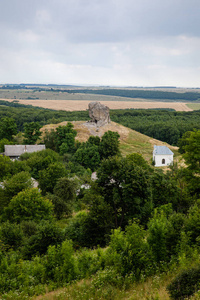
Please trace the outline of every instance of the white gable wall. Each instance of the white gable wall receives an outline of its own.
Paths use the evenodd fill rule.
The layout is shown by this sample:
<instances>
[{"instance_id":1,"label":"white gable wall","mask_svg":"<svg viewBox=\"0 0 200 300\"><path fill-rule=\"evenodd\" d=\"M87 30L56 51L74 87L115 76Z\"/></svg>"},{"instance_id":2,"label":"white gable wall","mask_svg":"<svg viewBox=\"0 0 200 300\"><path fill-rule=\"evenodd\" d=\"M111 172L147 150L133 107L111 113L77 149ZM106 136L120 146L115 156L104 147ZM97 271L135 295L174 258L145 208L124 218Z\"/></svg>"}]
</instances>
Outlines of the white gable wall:
<instances>
[{"instance_id":1,"label":"white gable wall","mask_svg":"<svg viewBox=\"0 0 200 300\"><path fill-rule=\"evenodd\" d=\"M155 154L153 155L153 159L155 163L155 167L167 166L173 164L173 155L163 155L165 154L161 155ZM166 161L163 161L164 160ZM163 163L164 162L166 163Z\"/></svg>"}]
</instances>

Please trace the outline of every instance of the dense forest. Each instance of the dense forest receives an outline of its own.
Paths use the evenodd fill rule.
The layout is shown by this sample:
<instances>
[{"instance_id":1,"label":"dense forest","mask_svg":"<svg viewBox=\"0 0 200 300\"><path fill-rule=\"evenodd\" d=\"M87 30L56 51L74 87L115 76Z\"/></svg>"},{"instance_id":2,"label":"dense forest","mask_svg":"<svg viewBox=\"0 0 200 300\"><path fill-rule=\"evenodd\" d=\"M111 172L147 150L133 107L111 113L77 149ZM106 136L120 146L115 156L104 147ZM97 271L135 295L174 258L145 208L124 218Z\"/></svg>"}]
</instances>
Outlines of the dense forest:
<instances>
[{"instance_id":1,"label":"dense forest","mask_svg":"<svg viewBox=\"0 0 200 300\"><path fill-rule=\"evenodd\" d=\"M18 105L14 108L2 106L0 110L0 145L15 143L16 136L21 129L23 144L45 143L47 150L31 153L24 153L19 160L12 161L7 157L0 154L0 291L1 299L26 299L62 287L68 287L74 282L92 278L91 284L81 295L65 296L58 299L119 299L117 295L129 289L131 285L137 282L144 282L151 277L157 278L161 274L173 271L173 276L170 280L167 289L172 299L183 299L199 291L196 282L200 282L200 255L199 248L200 226L200 130L185 131L180 140L180 150L185 160L185 167L174 165L167 172L149 165L140 154L133 153L123 158L119 149L119 134L108 130L101 138L92 136L85 142L81 143L75 140L77 133L70 122L65 126L59 126L54 130L46 131L44 137L41 137L40 127L45 123L56 122L67 116L68 112L55 112L48 110L22 107ZM132 111L142 118L142 113L158 119L166 123L165 117L170 114L175 118L177 112L153 111ZM123 116L123 111L111 112L112 119ZM189 117L181 113L186 126ZM91 174L95 171L98 178L91 180ZM39 189L33 186L33 178L38 184ZM82 118L86 118L83 111ZM135 117L131 115L130 120Z\"/></svg>"},{"instance_id":2,"label":"dense forest","mask_svg":"<svg viewBox=\"0 0 200 300\"><path fill-rule=\"evenodd\" d=\"M196 92L182 92L184 93L166 91L150 90L122 89L114 89L108 88L110 89L83 89L69 90L65 90L66 92L71 93L77 93L94 94L103 95L116 96L130 98L139 98L155 100L186 101L199 101L200 99L200 94Z\"/></svg>"}]
</instances>

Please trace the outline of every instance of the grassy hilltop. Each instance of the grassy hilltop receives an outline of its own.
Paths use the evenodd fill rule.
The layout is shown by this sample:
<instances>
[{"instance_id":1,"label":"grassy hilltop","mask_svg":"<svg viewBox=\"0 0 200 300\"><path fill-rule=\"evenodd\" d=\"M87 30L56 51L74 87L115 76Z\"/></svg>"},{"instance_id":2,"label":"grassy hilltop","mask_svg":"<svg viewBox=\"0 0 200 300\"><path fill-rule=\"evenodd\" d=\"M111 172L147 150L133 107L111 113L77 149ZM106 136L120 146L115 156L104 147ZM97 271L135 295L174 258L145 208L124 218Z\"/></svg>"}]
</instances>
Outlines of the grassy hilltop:
<instances>
[{"instance_id":1,"label":"grassy hilltop","mask_svg":"<svg viewBox=\"0 0 200 300\"><path fill-rule=\"evenodd\" d=\"M180 157L180 154L178 152L178 147L172 146L166 143L150 137L146 135L140 133L136 131L114 122L112 122L104 126L99 128L97 132L95 127L84 121L73 121L74 129L77 130L77 135L76 139L82 142L86 142L91 135L102 137L105 132L109 130L118 132L120 136L120 150L123 156L133 153L138 153L142 155L148 162L151 162L152 154L154 145L165 145L169 147L175 154L176 158ZM41 129L42 131L54 129L59 126L67 125L67 122L62 122L58 124L50 124L46 125Z\"/></svg>"}]
</instances>

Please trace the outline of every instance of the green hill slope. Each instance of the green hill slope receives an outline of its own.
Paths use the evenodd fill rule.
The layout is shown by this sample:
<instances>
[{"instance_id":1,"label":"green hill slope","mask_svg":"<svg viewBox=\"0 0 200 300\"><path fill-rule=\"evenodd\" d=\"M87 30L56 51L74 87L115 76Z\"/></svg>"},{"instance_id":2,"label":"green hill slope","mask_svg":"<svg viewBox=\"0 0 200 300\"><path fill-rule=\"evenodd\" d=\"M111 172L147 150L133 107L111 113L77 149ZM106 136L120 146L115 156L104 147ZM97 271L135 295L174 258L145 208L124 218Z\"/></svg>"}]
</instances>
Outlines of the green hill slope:
<instances>
[{"instance_id":1,"label":"green hill slope","mask_svg":"<svg viewBox=\"0 0 200 300\"><path fill-rule=\"evenodd\" d=\"M120 136L120 148L122 155L126 156L127 154L134 153L138 153L142 155L146 160L150 162L152 157L153 147L155 145L166 145L174 152L176 160L180 158L180 154L178 152L178 147L175 147L161 141L152 138L119 124L114 122L110 122L110 123L102 127L97 128L89 122L81 121L73 121L74 128L77 130L77 135L76 139L82 142L86 141L92 135L102 137L105 132L109 130L118 132ZM54 129L59 126L67 125L67 122L63 122L58 124L50 124L43 127L42 131Z\"/></svg>"}]
</instances>

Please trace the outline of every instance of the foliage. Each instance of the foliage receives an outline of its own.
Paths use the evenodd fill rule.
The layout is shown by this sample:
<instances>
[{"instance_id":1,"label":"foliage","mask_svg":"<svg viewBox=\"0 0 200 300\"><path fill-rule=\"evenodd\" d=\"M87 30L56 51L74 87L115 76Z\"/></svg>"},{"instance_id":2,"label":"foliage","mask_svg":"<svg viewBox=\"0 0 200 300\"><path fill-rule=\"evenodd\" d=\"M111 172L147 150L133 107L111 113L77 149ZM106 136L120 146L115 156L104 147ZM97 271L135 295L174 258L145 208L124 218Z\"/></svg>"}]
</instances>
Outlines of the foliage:
<instances>
[{"instance_id":1,"label":"foliage","mask_svg":"<svg viewBox=\"0 0 200 300\"><path fill-rule=\"evenodd\" d=\"M91 247L99 245L101 247L106 245L109 239L109 236L112 228L114 228L114 219L113 212L111 206L107 203L106 202L102 196L98 194L86 193L85 198L84 196L83 201L85 201L89 202L88 209L89 207L89 212L85 221L83 225L83 229L85 233L85 239L84 246Z\"/></svg>"},{"instance_id":2,"label":"foliage","mask_svg":"<svg viewBox=\"0 0 200 300\"><path fill-rule=\"evenodd\" d=\"M53 199L53 204L54 202L56 213L57 211L57 216L60 218L64 213L69 216L72 212L73 207L73 203L75 199L76 195L76 183L74 180L64 177L59 179L58 180L54 188L53 192L55 196Z\"/></svg>"},{"instance_id":3,"label":"foliage","mask_svg":"<svg viewBox=\"0 0 200 300\"><path fill-rule=\"evenodd\" d=\"M41 219L48 220L52 219L53 211L53 206L51 202L43 197L42 197L40 192L35 188L31 189L27 189L19 193L14 197L11 200L8 206L8 207L5 208L3 217L12 222L16 222L19 223L23 220L29 220L40 221Z\"/></svg>"},{"instance_id":4,"label":"foliage","mask_svg":"<svg viewBox=\"0 0 200 300\"><path fill-rule=\"evenodd\" d=\"M73 157L74 160L81 165L86 168L90 168L93 172L99 166L100 162L100 155L99 153L98 146L94 145L92 145L88 143L89 144L82 145L79 147Z\"/></svg>"},{"instance_id":5,"label":"foliage","mask_svg":"<svg viewBox=\"0 0 200 300\"><path fill-rule=\"evenodd\" d=\"M106 131L102 137L99 147L99 151L101 158L107 158L111 156L114 156L119 154L119 137L120 137L118 133L117 132L107 131L107 133Z\"/></svg>"},{"instance_id":6,"label":"foliage","mask_svg":"<svg viewBox=\"0 0 200 300\"><path fill-rule=\"evenodd\" d=\"M58 162L54 162L54 163L49 164L47 168L39 171L39 180L38 178L39 184L40 189L41 187L42 193L42 194L46 194L48 192L53 193L53 190L59 178L64 177L66 177L68 173L63 164Z\"/></svg>"},{"instance_id":7,"label":"foliage","mask_svg":"<svg viewBox=\"0 0 200 300\"><path fill-rule=\"evenodd\" d=\"M10 173L12 162L9 157L1 155L0 156L0 171L1 169L0 176L0 180L4 180L2 179L9 175Z\"/></svg>"},{"instance_id":8,"label":"foliage","mask_svg":"<svg viewBox=\"0 0 200 300\"><path fill-rule=\"evenodd\" d=\"M23 172L18 173L14 175L10 178L5 181L4 182L4 189L6 194L11 198L16 195L21 191L28 188L31 188L33 184L32 185L32 180L30 174L27 172L21 171Z\"/></svg>"},{"instance_id":9,"label":"foliage","mask_svg":"<svg viewBox=\"0 0 200 300\"><path fill-rule=\"evenodd\" d=\"M132 273L135 279L138 280L143 272L148 272L149 265L152 264L151 260L151 256L148 245L145 238L146 234L144 229L135 221L131 222L126 228L125 232L123 232L119 229L114 230L112 236L111 234L111 239L107 255L109 256L108 261L109 259L109 264L113 264L115 267L117 272L123 276L128 276L126 275Z\"/></svg>"},{"instance_id":10,"label":"foliage","mask_svg":"<svg viewBox=\"0 0 200 300\"><path fill-rule=\"evenodd\" d=\"M32 256L45 254L47 250L50 245L57 245L62 243L64 239L64 234L62 230L51 221L45 220L44 219L36 226L35 231L27 240L23 248L22 249L23 256L27 259L27 258L31 259Z\"/></svg>"},{"instance_id":11,"label":"foliage","mask_svg":"<svg viewBox=\"0 0 200 300\"><path fill-rule=\"evenodd\" d=\"M1 251L10 249L17 250L22 244L23 239L24 237L23 232L21 226L17 224L13 224L8 221L5 222L0 225L0 240L3 246L3 248L1 245Z\"/></svg>"},{"instance_id":12,"label":"foliage","mask_svg":"<svg viewBox=\"0 0 200 300\"><path fill-rule=\"evenodd\" d=\"M47 148L49 148L58 152L62 155L69 152L69 153L73 153L75 150L75 138L77 134L77 131L72 128L74 127L72 123L68 122L66 126L59 126L55 129L57 130L51 130L50 132L46 131L45 134L44 138L44 142Z\"/></svg>"},{"instance_id":13,"label":"foliage","mask_svg":"<svg viewBox=\"0 0 200 300\"><path fill-rule=\"evenodd\" d=\"M87 238L88 238L86 231L87 231L87 227L85 224L87 223L88 213L84 211L80 211L71 219L70 219L68 224L65 229L65 234L67 238L73 241L73 247L77 249L81 247L85 247L87 242Z\"/></svg>"},{"instance_id":14,"label":"foliage","mask_svg":"<svg viewBox=\"0 0 200 300\"><path fill-rule=\"evenodd\" d=\"M200 173L200 130L195 130L194 132L190 132L189 137L187 137L187 143L184 148L185 150L185 152L184 157L186 162L189 166L189 170L190 169L195 172Z\"/></svg>"},{"instance_id":15,"label":"foliage","mask_svg":"<svg viewBox=\"0 0 200 300\"><path fill-rule=\"evenodd\" d=\"M24 144L28 144L33 145L31 144L36 144L37 140L40 139L41 134L40 130L41 126L39 123L40 122L32 122L30 123L25 123L24 126Z\"/></svg>"},{"instance_id":16,"label":"foliage","mask_svg":"<svg viewBox=\"0 0 200 300\"><path fill-rule=\"evenodd\" d=\"M110 112L111 120L121 124L127 127L149 136L154 138L168 143L172 145L177 145L179 140L183 135L186 131L191 131L195 128L200 129L199 121L200 111L184 112L176 112L163 110L159 110L129 109L124 110L115 110Z\"/></svg>"},{"instance_id":17,"label":"foliage","mask_svg":"<svg viewBox=\"0 0 200 300\"><path fill-rule=\"evenodd\" d=\"M183 271L174 278L168 286L167 288L169 292L172 299L181 300L181 299L185 299L192 295L198 290L199 290L200 280L200 268L199 266L197 267L188 269Z\"/></svg>"},{"instance_id":18,"label":"foliage","mask_svg":"<svg viewBox=\"0 0 200 300\"><path fill-rule=\"evenodd\" d=\"M154 259L158 264L162 262L169 262L173 255L177 255L181 241L181 234L185 221L184 215L172 213L172 205L168 204L155 209L153 218L149 221L148 226L148 242L151 248Z\"/></svg>"},{"instance_id":19,"label":"foliage","mask_svg":"<svg viewBox=\"0 0 200 300\"><path fill-rule=\"evenodd\" d=\"M25 161L27 166L29 166L31 170L30 171L31 174L34 179L38 179L39 177L39 171L43 170L48 168L50 164L61 161L60 160L59 154L50 149L46 149L46 150L39 151L31 153L25 153L20 156L20 160Z\"/></svg>"},{"instance_id":20,"label":"foliage","mask_svg":"<svg viewBox=\"0 0 200 300\"><path fill-rule=\"evenodd\" d=\"M14 119L13 118L5 117L0 120L0 140L5 138L6 139L10 141L13 139L13 135L16 135L17 133L17 126Z\"/></svg>"},{"instance_id":21,"label":"foliage","mask_svg":"<svg viewBox=\"0 0 200 300\"><path fill-rule=\"evenodd\" d=\"M115 157L111 157L108 159L103 161L97 173L97 182L100 187L102 187L102 194L106 202L112 207L115 220L115 228L121 227L124 228L124 226L128 224L128 220L134 217L139 219L143 222L147 222L147 220L152 210L152 205L150 197L150 184L149 179L150 171L142 168L129 159L125 158Z\"/></svg>"},{"instance_id":22,"label":"foliage","mask_svg":"<svg viewBox=\"0 0 200 300\"><path fill-rule=\"evenodd\" d=\"M91 94L106 95L122 97L135 98L155 99L159 99L176 100L181 100L192 101L199 100L199 93L197 92L187 92L181 93L177 92L153 90L139 89L140 90L134 89L115 89L109 88L105 89L101 88L103 89L76 89L64 90L70 93L80 93Z\"/></svg>"},{"instance_id":23,"label":"foliage","mask_svg":"<svg viewBox=\"0 0 200 300\"><path fill-rule=\"evenodd\" d=\"M186 131L178 141L179 153L183 154L184 152L185 154L185 147L188 143L188 138L190 137L191 133L191 131Z\"/></svg>"},{"instance_id":24,"label":"foliage","mask_svg":"<svg viewBox=\"0 0 200 300\"><path fill-rule=\"evenodd\" d=\"M160 170L158 170L152 174L151 180L152 194L153 202L156 207L162 205L169 203L172 203L173 205L174 210L177 210L178 204L179 206L180 196L180 190L177 186L177 183L171 175L170 173L165 174Z\"/></svg>"},{"instance_id":25,"label":"foliage","mask_svg":"<svg viewBox=\"0 0 200 300\"><path fill-rule=\"evenodd\" d=\"M188 215L188 216L187 220L186 218L185 231L190 239L190 243L199 245L200 241L200 200L190 207Z\"/></svg>"},{"instance_id":26,"label":"foliage","mask_svg":"<svg viewBox=\"0 0 200 300\"><path fill-rule=\"evenodd\" d=\"M4 146L7 145L11 145L14 143L5 138L4 138L0 140L0 152L4 152Z\"/></svg>"}]
</instances>

